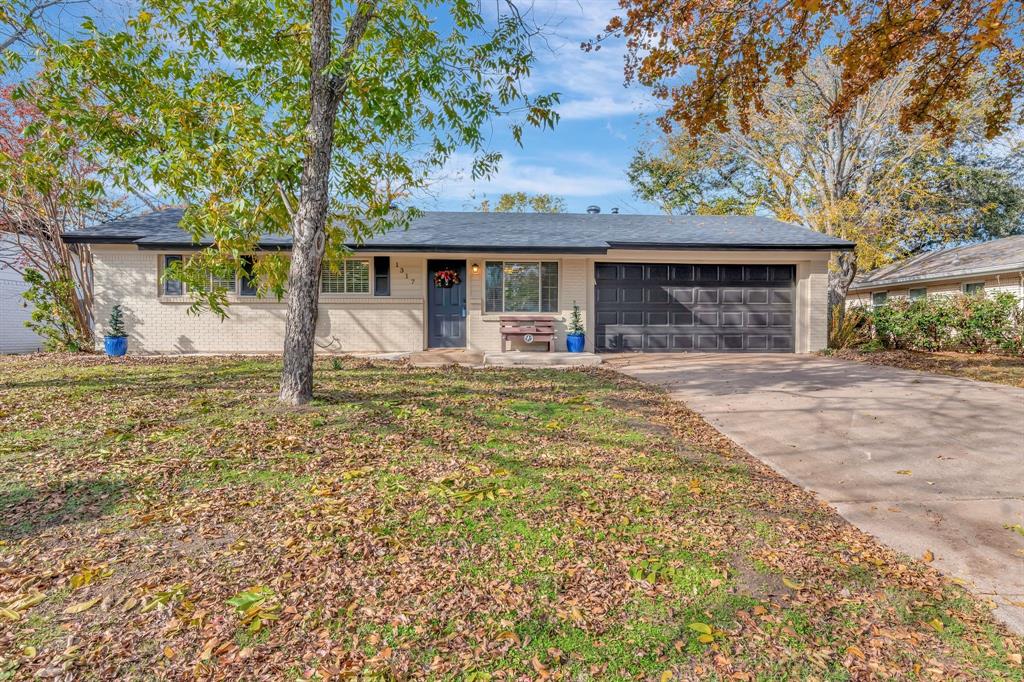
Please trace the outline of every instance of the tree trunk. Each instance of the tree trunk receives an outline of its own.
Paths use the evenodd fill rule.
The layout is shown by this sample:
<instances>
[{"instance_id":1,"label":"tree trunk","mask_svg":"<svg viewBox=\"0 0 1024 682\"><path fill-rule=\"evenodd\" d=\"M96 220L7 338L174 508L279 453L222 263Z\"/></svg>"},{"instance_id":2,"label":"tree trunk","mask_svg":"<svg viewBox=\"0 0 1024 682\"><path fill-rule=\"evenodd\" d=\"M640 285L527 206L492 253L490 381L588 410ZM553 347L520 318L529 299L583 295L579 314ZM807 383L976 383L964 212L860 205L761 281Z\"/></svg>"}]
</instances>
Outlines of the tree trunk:
<instances>
[{"instance_id":1,"label":"tree trunk","mask_svg":"<svg viewBox=\"0 0 1024 682\"><path fill-rule=\"evenodd\" d=\"M319 294L319 278L326 240L326 226L330 202L329 185L335 121L339 103L347 78L347 69L332 78L326 71L331 60L332 36L331 19L333 4L331 0L311 0L310 89L310 112L306 132L307 147L301 174L299 204L293 223L293 242L287 289L288 301L280 394L280 401L294 405L306 404L312 398L314 343ZM342 57L351 56L365 33L370 19L369 2L359 2L344 42Z\"/></svg>"},{"instance_id":2,"label":"tree trunk","mask_svg":"<svg viewBox=\"0 0 1024 682\"><path fill-rule=\"evenodd\" d=\"M828 323L831 330L833 323L833 311L838 310L841 317L845 311L845 300L849 289L857 272L856 258L853 251L843 251L837 253L833 258L829 269L828 290Z\"/></svg>"}]
</instances>

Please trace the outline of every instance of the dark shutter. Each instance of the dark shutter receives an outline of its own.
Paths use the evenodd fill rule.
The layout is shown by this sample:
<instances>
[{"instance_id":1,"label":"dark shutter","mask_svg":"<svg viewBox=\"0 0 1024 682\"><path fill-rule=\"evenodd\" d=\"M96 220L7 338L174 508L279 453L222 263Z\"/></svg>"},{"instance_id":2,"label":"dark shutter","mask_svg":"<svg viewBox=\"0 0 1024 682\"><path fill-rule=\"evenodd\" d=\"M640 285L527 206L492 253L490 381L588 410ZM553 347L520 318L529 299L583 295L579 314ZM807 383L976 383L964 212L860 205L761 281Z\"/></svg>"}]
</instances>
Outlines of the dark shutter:
<instances>
[{"instance_id":1,"label":"dark shutter","mask_svg":"<svg viewBox=\"0 0 1024 682\"><path fill-rule=\"evenodd\" d=\"M390 257L386 256L376 256L374 259L374 296L390 296Z\"/></svg>"},{"instance_id":2,"label":"dark shutter","mask_svg":"<svg viewBox=\"0 0 1024 682\"><path fill-rule=\"evenodd\" d=\"M163 285L163 294L169 296L181 296L184 292L183 283L177 279L164 278L162 283ZM172 263L182 262L182 256L178 255L164 255L164 267L165 271Z\"/></svg>"},{"instance_id":3,"label":"dark shutter","mask_svg":"<svg viewBox=\"0 0 1024 682\"><path fill-rule=\"evenodd\" d=\"M258 282L253 273L254 272L255 260L253 256L243 256L241 260L242 264L242 273L239 291L241 296L256 296L258 293Z\"/></svg>"}]
</instances>

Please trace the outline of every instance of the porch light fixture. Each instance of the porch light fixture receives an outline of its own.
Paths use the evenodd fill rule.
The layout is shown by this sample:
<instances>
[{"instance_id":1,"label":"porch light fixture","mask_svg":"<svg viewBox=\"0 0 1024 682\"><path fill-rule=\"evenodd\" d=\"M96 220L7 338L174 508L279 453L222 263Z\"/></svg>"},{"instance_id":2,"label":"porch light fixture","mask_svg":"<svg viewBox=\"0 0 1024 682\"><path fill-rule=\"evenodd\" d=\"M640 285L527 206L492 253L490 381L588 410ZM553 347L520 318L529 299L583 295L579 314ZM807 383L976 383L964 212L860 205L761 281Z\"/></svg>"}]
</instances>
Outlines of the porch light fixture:
<instances>
[{"instance_id":1,"label":"porch light fixture","mask_svg":"<svg viewBox=\"0 0 1024 682\"><path fill-rule=\"evenodd\" d=\"M478 263L474 263L470 266L473 274L478 274L480 269L480 268Z\"/></svg>"}]
</instances>

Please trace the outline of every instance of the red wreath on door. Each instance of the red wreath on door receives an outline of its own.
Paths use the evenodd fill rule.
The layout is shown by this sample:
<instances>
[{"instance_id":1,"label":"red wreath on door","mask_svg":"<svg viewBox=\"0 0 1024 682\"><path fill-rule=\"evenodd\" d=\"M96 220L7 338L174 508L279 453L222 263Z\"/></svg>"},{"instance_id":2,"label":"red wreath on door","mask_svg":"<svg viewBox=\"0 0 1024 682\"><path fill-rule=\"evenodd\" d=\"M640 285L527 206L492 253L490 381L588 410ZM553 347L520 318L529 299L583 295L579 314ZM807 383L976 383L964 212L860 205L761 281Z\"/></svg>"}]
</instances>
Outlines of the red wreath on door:
<instances>
[{"instance_id":1,"label":"red wreath on door","mask_svg":"<svg viewBox=\"0 0 1024 682\"><path fill-rule=\"evenodd\" d=\"M442 288L450 288L461 283L461 277L456 270L450 268L447 268L436 271L434 274L433 279L435 286Z\"/></svg>"}]
</instances>

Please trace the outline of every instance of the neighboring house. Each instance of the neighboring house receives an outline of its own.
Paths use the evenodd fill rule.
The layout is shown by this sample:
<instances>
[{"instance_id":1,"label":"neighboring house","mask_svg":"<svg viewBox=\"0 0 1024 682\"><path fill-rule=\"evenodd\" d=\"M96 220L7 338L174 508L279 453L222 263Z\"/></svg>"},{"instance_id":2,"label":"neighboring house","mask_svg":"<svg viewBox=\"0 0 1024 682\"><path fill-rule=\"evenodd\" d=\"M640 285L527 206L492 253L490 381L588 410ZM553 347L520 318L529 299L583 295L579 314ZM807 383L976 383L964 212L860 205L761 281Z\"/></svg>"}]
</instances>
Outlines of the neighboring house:
<instances>
[{"instance_id":1,"label":"neighboring house","mask_svg":"<svg viewBox=\"0 0 1024 682\"><path fill-rule=\"evenodd\" d=\"M20 260L20 246L13 235L0 233L0 354L33 352L42 348L42 338L25 326L25 322L30 319L32 310L21 296L28 288L21 274L7 264Z\"/></svg>"},{"instance_id":2,"label":"neighboring house","mask_svg":"<svg viewBox=\"0 0 1024 682\"><path fill-rule=\"evenodd\" d=\"M856 278L849 291L847 305L875 306L884 304L888 298L908 297L912 300L935 295L990 293L1004 291L1013 293L1024 301L1024 234L966 246L927 252L870 272Z\"/></svg>"},{"instance_id":3,"label":"neighboring house","mask_svg":"<svg viewBox=\"0 0 1024 682\"><path fill-rule=\"evenodd\" d=\"M575 302L583 309L589 351L746 351L811 352L826 346L827 262L834 249L852 249L852 244L803 228L760 217L718 216L639 216L603 214L428 213L414 220L407 231L393 231L359 244L339 272L323 271L316 338L318 348L327 351L414 351L437 347L464 347L488 351L501 349L500 318L505 315L542 314L556 319L556 349L564 351L566 324ZM280 352L285 326L286 304L273 298L258 298L255 286L244 277L210 283L228 289L229 317L223 321L215 314L188 315L191 299L181 283L162 279L165 266L197 249L190 236L178 228L182 209L168 209L136 218L107 223L65 235L65 241L90 244L94 260L95 318L101 326L115 303L123 305L132 352ZM461 283L448 289L435 286L434 273L451 268L461 275ZM259 245L265 249L288 249L291 237L268 236ZM544 349L537 343L520 349Z\"/></svg>"}]
</instances>

